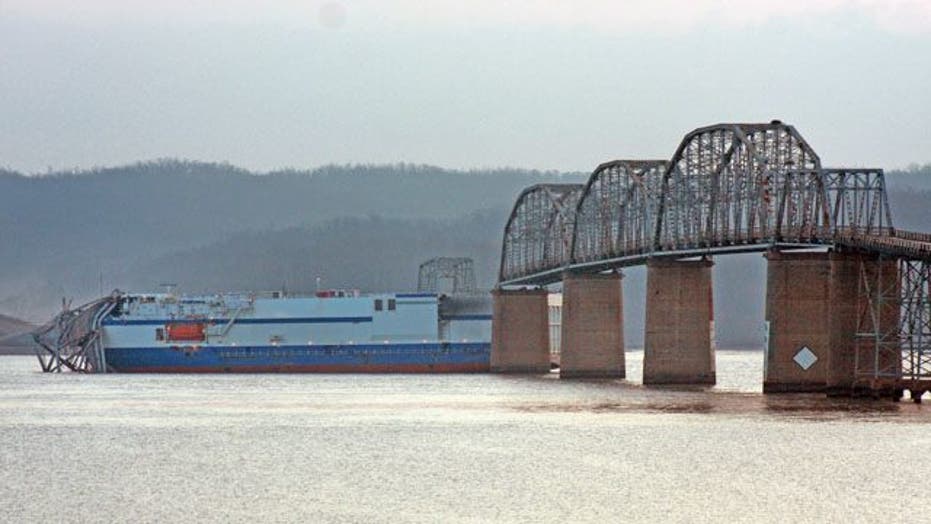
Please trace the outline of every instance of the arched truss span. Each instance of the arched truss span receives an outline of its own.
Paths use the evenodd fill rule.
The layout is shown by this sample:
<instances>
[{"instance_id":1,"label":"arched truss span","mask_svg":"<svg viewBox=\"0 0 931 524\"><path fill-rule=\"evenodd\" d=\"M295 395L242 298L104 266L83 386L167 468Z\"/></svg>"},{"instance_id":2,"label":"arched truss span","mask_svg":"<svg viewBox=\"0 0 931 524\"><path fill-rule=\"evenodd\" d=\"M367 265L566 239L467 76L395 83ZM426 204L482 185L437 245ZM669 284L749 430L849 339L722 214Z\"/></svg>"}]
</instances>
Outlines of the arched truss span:
<instances>
[{"instance_id":1,"label":"arched truss span","mask_svg":"<svg viewBox=\"0 0 931 524\"><path fill-rule=\"evenodd\" d=\"M583 187L581 184L542 184L528 187L520 194L507 222L503 241L499 280L503 281L531 273L562 267L569 262L577 201Z\"/></svg>"},{"instance_id":2,"label":"arched truss span","mask_svg":"<svg viewBox=\"0 0 931 524\"><path fill-rule=\"evenodd\" d=\"M931 236L894 229L881 169L823 169L817 154L793 127L775 121L768 124L721 124L700 128L686 135L670 162L620 160L598 165L585 185L536 185L522 192L507 224L503 244L499 285L544 284L560 280L564 271L597 272L646 262L651 257L680 258L772 249L795 249L823 245L931 263Z\"/></svg>"},{"instance_id":3,"label":"arched truss span","mask_svg":"<svg viewBox=\"0 0 931 524\"><path fill-rule=\"evenodd\" d=\"M692 249L706 247L756 243L779 236L777 225L779 191L786 186L786 178L797 172L821 171L820 158L794 128L777 121L769 124L720 124L698 129L685 136L663 176L655 235L655 250Z\"/></svg>"},{"instance_id":4,"label":"arched truss span","mask_svg":"<svg viewBox=\"0 0 931 524\"><path fill-rule=\"evenodd\" d=\"M666 160L618 160L598 165L583 188L578 202L572 246L572 262L587 262L646 252L652 249L652 239L662 177L667 167Z\"/></svg>"}]
</instances>

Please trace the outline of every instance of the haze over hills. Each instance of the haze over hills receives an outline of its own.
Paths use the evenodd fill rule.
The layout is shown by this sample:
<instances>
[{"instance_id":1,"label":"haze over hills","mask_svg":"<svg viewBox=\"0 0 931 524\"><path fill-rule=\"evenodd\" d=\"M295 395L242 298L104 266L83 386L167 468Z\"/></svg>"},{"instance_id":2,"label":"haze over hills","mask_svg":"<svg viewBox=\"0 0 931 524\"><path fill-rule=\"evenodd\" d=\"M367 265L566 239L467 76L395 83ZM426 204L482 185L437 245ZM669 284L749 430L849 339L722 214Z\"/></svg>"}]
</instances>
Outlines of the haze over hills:
<instances>
[{"instance_id":1,"label":"haze over hills","mask_svg":"<svg viewBox=\"0 0 931 524\"><path fill-rule=\"evenodd\" d=\"M27 322L6 315L0 314L0 340L7 336L27 331L33 327L33 325Z\"/></svg>"},{"instance_id":2,"label":"haze over hills","mask_svg":"<svg viewBox=\"0 0 931 524\"><path fill-rule=\"evenodd\" d=\"M0 354L21 353L32 353L31 338L28 333L35 327L34 325L18 319L5 315L0 314Z\"/></svg>"},{"instance_id":3,"label":"haze over hills","mask_svg":"<svg viewBox=\"0 0 931 524\"><path fill-rule=\"evenodd\" d=\"M282 289L311 292L319 276L324 287L358 288L365 291L414 289L418 263L437 255L474 257L480 285L489 289L495 281L503 227L517 194L528 185L544 182L582 183L588 173L539 172L515 169L457 171L422 165L329 166L307 171L287 170L257 175L230 165L163 160L113 168L35 176L0 171L0 298L0 312L39 322L58 310L63 295L79 303L116 288L139 291L157 290L162 282L173 282L186 292ZM716 282L716 327L721 347L759 345L763 307L765 266L759 254L717 259ZM887 181L897 227L931 230L931 165L888 174ZM644 271L635 268L625 271L626 334L631 347L639 347L642 336Z\"/></svg>"},{"instance_id":4,"label":"haze over hills","mask_svg":"<svg viewBox=\"0 0 931 524\"><path fill-rule=\"evenodd\" d=\"M165 160L112 168L29 177L10 172L0 175L0 244L9 247L0 251L0 311L36 320L56 310L62 296L74 297L77 302L114 288L153 289L163 280L155 274L149 280L128 270L173 253L223 243L238 235L240 243L258 239L264 232L316 227L328 221L353 217L378 217L401 220L454 220L477 211L498 212L511 206L515 195L526 185L546 181L579 181L584 176L519 170L450 171L434 167L409 165L324 167L310 171L282 171L257 175L229 165ZM224 289L242 289L243 274L230 274L217 283ZM409 281L387 281L379 288L410 287ZM365 246L357 246L356 257L368 258ZM283 278L276 276L274 288L280 287ZM272 256L255 249L255 256ZM352 245L353 238L344 238L346 245ZM415 263L409 271L416 274Z\"/></svg>"}]
</instances>

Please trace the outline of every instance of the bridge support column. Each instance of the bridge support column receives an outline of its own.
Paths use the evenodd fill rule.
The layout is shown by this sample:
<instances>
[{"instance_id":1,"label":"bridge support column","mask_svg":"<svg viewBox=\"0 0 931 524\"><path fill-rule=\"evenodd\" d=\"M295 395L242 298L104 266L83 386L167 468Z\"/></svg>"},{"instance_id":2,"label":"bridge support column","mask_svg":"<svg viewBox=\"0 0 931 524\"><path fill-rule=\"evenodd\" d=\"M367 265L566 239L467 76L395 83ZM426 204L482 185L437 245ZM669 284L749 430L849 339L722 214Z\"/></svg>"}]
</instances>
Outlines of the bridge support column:
<instances>
[{"instance_id":1,"label":"bridge support column","mask_svg":"<svg viewBox=\"0 0 931 524\"><path fill-rule=\"evenodd\" d=\"M547 298L549 293L544 289L514 290L492 290L493 308L491 354L490 368L493 373L526 373L531 374L546 373L550 372L549 323Z\"/></svg>"},{"instance_id":2,"label":"bridge support column","mask_svg":"<svg viewBox=\"0 0 931 524\"><path fill-rule=\"evenodd\" d=\"M832 285L831 270L832 262L828 253L793 253L774 250L767 253L767 284L765 313L766 329L763 392L771 393L821 392L825 387L825 373L828 363L831 334L830 326L831 298L830 293Z\"/></svg>"},{"instance_id":3,"label":"bridge support column","mask_svg":"<svg viewBox=\"0 0 931 524\"><path fill-rule=\"evenodd\" d=\"M647 265L646 325L643 376L643 384L691 384L714 385L716 380L715 371L713 320L712 261L705 259L695 261L678 261L650 260Z\"/></svg>"},{"instance_id":4,"label":"bridge support column","mask_svg":"<svg viewBox=\"0 0 931 524\"><path fill-rule=\"evenodd\" d=\"M829 396L896 395L894 380L901 372L901 362L899 332L900 302L899 293L900 279L897 260L883 259L873 255L850 253L831 253L830 314L830 345L826 373L826 392Z\"/></svg>"},{"instance_id":5,"label":"bridge support column","mask_svg":"<svg viewBox=\"0 0 931 524\"><path fill-rule=\"evenodd\" d=\"M622 277L620 273L602 274L567 274L563 278L563 303L561 335L560 378L625 378L624 340L623 335Z\"/></svg>"}]
</instances>

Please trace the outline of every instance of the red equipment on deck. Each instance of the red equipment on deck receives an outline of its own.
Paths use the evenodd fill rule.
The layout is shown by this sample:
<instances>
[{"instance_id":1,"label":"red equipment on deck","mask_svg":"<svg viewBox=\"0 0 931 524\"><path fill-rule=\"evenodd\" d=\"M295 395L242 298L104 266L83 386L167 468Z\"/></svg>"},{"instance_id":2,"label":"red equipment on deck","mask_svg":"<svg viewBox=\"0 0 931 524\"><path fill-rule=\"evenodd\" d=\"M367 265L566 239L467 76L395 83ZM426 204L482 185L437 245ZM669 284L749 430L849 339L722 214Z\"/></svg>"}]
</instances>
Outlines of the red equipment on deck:
<instances>
[{"instance_id":1,"label":"red equipment on deck","mask_svg":"<svg viewBox=\"0 0 931 524\"><path fill-rule=\"evenodd\" d=\"M206 338L206 323L171 323L166 325L166 330L168 341L204 341Z\"/></svg>"}]
</instances>

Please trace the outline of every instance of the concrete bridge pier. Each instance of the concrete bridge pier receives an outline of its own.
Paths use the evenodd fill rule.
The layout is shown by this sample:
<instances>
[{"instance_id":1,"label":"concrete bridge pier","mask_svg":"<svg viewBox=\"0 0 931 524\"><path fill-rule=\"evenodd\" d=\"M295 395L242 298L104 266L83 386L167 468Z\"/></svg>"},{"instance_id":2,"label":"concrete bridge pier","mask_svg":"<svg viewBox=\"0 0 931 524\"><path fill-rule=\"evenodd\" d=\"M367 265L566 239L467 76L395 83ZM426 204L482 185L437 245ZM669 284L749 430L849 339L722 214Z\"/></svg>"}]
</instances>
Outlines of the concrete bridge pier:
<instances>
[{"instance_id":1,"label":"concrete bridge pier","mask_svg":"<svg viewBox=\"0 0 931 524\"><path fill-rule=\"evenodd\" d=\"M622 277L619 272L607 274L579 274L565 273L563 281L563 303L561 337L560 378L625 378L624 340L623 335Z\"/></svg>"},{"instance_id":2,"label":"concrete bridge pier","mask_svg":"<svg viewBox=\"0 0 931 524\"><path fill-rule=\"evenodd\" d=\"M493 305L492 332L490 370L496 373L514 373L541 374L550 372L550 356L548 302L548 292L544 289L531 289L511 290L497 289L492 291Z\"/></svg>"},{"instance_id":3,"label":"concrete bridge pier","mask_svg":"<svg viewBox=\"0 0 931 524\"><path fill-rule=\"evenodd\" d=\"M713 261L704 258L692 261L651 259L647 265L646 325L643 381L644 385L677 384L712 385L716 383L714 345L712 271Z\"/></svg>"},{"instance_id":4,"label":"concrete bridge pier","mask_svg":"<svg viewBox=\"0 0 931 524\"><path fill-rule=\"evenodd\" d=\"M829 324L830 344L826 373L826 393L830 396L899 396L892 378L901 371L900 342L897 337L900 312L899 292L900 280L897 261L869 254L834 252L830 256L831 269L830 298L831 307Z\"/></svg>"},{"instance_id":5,"label":"concrete bridge pier","mask_svg":"<svg viewBox=\"0 0 931 524\"><path fill-rule=\"evenodd\" d=\"M771 250L765 255L767 260L767 280L765 314L765 347L763 392L771 393L824 392L831 340L830 322L832 281L831 276L832 263L828 252L804 253Z\"/></svg>"}]
</instances>

